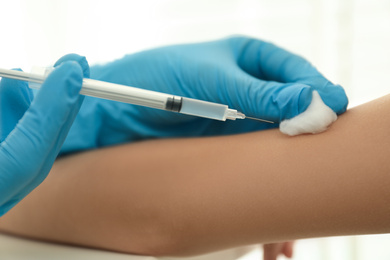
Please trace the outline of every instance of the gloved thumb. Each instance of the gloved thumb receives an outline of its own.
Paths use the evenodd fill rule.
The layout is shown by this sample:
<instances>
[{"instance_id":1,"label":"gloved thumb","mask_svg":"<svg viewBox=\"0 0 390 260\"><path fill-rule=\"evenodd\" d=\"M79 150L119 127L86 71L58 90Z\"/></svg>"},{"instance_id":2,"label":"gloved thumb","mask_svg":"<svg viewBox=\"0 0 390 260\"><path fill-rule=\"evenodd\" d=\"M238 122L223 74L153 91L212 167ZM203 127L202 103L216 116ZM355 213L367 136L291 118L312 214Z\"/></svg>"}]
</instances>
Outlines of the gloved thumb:
<instances>
[{"instance_id":1,"label":"gloved thumb","mask_svg":"<svg viewBox=\"0 0 390 260\"><path fill-rule=\"evenodd\" d=\"M3 148L7 150L11 157L18 158L26 163L30 162L35 165L37 161L47 162L48 161L54 161L74 119L82 103L83 99L79 94L82 84L83 76L81 66L76 62L69 61L63 63L54 70L50 74L43 84L26 112L15 128L8 136L2 144Z\"/></svg>"},{"instance_id":2,"label":"gloved thumb","mask_svg":"<svg viewBox=\"0 0 390 260\"><path fill-rule=\"evenodd\" d=\"M83 72L84 79L85 78L89 78L90 74L90 68L87 60L84 56L80 56L80 55L74 53L70 53L63 56L59 59L58 59L54 65L55 68L64 62L69 61L74 61L78 63L80 65Z\"/></svg>"}]
</instances>

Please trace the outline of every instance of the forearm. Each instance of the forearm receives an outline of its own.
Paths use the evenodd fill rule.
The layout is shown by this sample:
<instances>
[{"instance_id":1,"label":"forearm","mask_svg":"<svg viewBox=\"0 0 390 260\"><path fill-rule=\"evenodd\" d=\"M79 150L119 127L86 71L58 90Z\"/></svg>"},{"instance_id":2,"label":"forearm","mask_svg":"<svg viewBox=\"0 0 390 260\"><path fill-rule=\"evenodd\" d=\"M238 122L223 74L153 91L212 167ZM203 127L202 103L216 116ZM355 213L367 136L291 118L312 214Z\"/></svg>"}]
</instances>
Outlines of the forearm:
<instances>
[{"instance_id":1,"label":"forearm","mask_svg":"<svg viewBox=\"0 0 390 260\"><path fill-rule=\"evenodd\" d=\"M80 154L59 160L48 179L30 196L1 220L1 229L13 233L40 238L141 254L193 254L246 244L322 236L390 232L390 162L389 158L390 140L390 120L387 116L390 106L390 96L383 98L347 112L324 134L287 137L275 130L232 136L205 138L163 140L143 142Z\"/></svg>"}]
</instances>

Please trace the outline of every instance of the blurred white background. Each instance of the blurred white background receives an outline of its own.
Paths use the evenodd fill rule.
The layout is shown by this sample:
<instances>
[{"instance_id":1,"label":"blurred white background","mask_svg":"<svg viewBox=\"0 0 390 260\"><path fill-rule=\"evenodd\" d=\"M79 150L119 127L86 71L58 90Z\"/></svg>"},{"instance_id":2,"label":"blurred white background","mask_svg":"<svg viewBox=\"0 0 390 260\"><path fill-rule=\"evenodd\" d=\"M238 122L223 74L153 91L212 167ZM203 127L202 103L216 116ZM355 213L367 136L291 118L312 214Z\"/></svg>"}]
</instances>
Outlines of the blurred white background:
<instances>
[{"instance_id":1,"label":"blurred white background","mask_svg":"<svg viewBox=\"0 0 390 260\"><path fill-rule=\"evenodd\" d=\"M86 56L91 64L109 61L129 53L167 44L213 40L235 34L243 34L271 41L305 57L318 67L331 80L344 86L353 105L387 94L389 90L387 81L390 70L390 0L384 0L227 0L112 0L108 1L94 0L70 0L66 1L52 0L0 0L1 45L0 52L0 67L10 68L17 67L28 69L33 65L49 65L66 53L75 52Z\"/></svg>"},{"instance_id":2,"label":"blurred white background","mask_svg":"<svg viewBox=\"0 0 390 260\"><path fill-rule=\"evenodd\" d=\"M65 1L53 0L0 0L0 68L13 68L20 67L27 70L34 65L44 66L52 64L62 55L73 52L85 55L91 64L102 63L121 57L125 54L167 44L213 40L235 34L243 34L271 41L305 57L309 60L332 81L345 87L352 106L390 93L390 85L388 81L390 73L390 0L192 0L112 0L108 1L96 0L69 0ZM315 239L298 242L294 259L327 260L348 260L389 259L390 235L338 238ZM249 259L259 259L256 252Z\"/></svg>"}]
</instances>

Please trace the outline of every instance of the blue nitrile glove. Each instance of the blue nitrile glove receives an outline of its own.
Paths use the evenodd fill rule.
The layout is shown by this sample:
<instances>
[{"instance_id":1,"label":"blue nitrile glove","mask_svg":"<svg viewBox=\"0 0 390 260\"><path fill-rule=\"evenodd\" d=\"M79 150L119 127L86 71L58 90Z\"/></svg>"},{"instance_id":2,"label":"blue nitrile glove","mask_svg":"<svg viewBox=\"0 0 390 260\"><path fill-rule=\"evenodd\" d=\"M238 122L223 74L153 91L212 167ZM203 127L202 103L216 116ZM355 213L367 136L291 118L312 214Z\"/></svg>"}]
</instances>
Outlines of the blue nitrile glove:
<instances>
[{"instance_id":1,"label":"blue nitrile glove","mask_svg":"<svg viewBox=\"0 0 390 260\"><path fill-rule=\"evenodd\" d=\"M328 81L306 60L272 44L258 40L245 37L235 37L211 42L171 46L146 51L126 56L119 60L100 66L91 67L91 78L187 97L224 104L249 116L271 120L276 122L293 117L305 110L311 102L313 90L317 90L326 104L337 113L343 113L346 109L348 101L343 88ZM184 115L170 112L87 97L64 145L62 153L150 138L214 135L238 133L279 126L277 124L270 124L247 120L228 121L224 122Z\"/></svg>"},{"instance_id":2,"label":"blue nitrile glove","mask_svg":"<svg viewBox=\"0 0 390 260\"><path fill-rule=\"evenodd\" d=\"M67 61L57 67L45 81L32 102L33 96L31 90L27 87L27 83L19 81L3 78L0 83L0 212L0 216L4 214L22 199L43 181L49 172L56 158L83 101L83 97L79 95L84 71L89 72L88 62L79 56L82 67L76 61Z\"/></svg>"}]
</instances>

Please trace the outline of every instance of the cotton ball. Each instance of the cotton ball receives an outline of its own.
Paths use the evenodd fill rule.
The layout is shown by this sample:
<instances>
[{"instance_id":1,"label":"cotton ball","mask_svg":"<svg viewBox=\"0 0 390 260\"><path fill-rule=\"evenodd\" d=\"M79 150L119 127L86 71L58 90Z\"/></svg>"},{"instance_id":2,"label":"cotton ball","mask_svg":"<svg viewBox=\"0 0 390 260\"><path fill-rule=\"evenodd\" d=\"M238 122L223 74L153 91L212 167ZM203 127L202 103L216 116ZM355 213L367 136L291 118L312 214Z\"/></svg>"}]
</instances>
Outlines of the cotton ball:
<instances>
[{"instance_id":1,"label":"cotton ball","mask_svg":"<svg viewBox=\"0 0 390 260\"><path fill-rule=\"evenodd\" d=\"M311 103L307 109L302 113L290 119L285 120L280 123L280 131L285 134L292 136L308 133L312 133L313 134L322 132L326 130L333 122L337 120L337 115L332 109L325 105L317 91L313 91L312 99Z\"/></svg>"}]
</instances>

